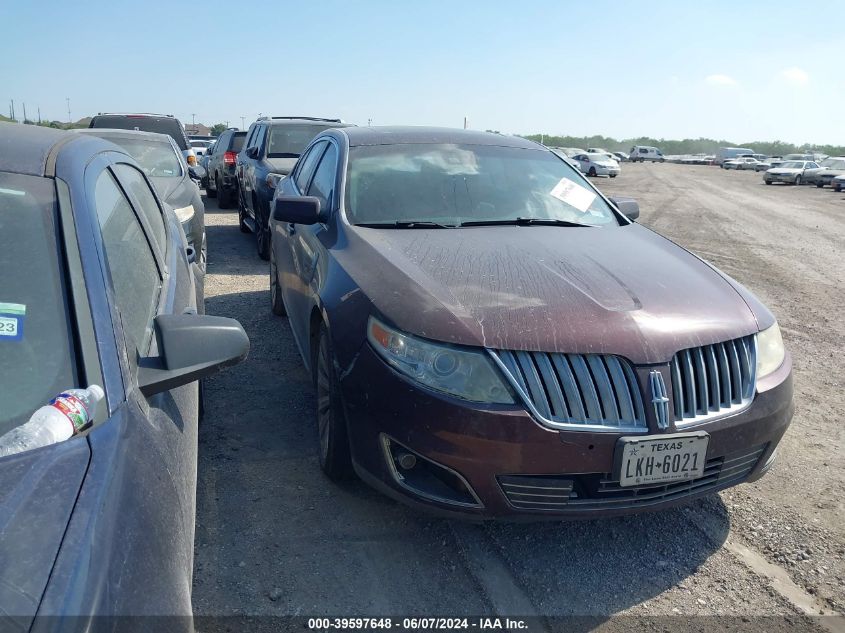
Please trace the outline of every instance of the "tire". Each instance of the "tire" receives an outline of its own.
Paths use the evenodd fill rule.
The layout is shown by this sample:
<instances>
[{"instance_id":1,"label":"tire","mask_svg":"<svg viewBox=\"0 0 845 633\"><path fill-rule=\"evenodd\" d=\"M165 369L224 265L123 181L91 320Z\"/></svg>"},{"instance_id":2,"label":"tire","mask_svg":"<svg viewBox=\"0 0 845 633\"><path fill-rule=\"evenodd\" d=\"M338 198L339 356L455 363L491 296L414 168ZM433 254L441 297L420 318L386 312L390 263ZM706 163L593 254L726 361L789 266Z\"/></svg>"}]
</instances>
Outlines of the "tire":
<instances>
[{"instance_id":1,"label":"tire","mask_svg":"<svg viewBox=\"0 0 845 633\"><path fill-rule=\"evenodd\" d=\"M665 161L664 157L663 159L662 157L659 161L660 163L664 163Z\"/></svg>"},{"instance_id":2,"label":"tire","mask_svg":"<svg viewBox=\"0 0 845 633\"><path fill-rule=\"evenodd\" d=\"M348 479L354 475L349 444L347 425L338 387L332 347L326 324L321 324L318 336L317 353L314 364L316 381L317 403L318 456L321 469L332 481L340 481Z\"/></svg>"},{"instance_id":3,"label":"tire","mask_svg":"<svg viewBox=\"0 0 845 633\"><path fill-rule=\"evenodd\" d=\"M281 287L278 281L278 273L274 251L271 243L270 256L270 284L271 310L274 315L281 316L286 316L286 310L282 298Z\"/></svg>"},{"instance_id":4,"label":"tire","mask_svg":"<svg viewBox=\"0 0 845 633\"><path fill-rule=\"evenodd\" d=\"M209 182L207 187L206 188L206 193L207 197L212 199L217 198L218 192L216 188L212 190L210 187L212 180L213 179L209 178ZM216 175L214 180L216 184Z\"/></svg>"},{"instance_id":5,"label":"tire","mask_svg":"<svg viewBox=\"0 0 845 633\"><path fill-rule=\"evenodd\" d=\"M824 186L824 185L823 181L818 181L815 183L817 188L823 188Z\"/></svg>"},{"instance_id":6,"label":"tire","mask_svg":"<svg viewBox=\"0 0 845 633\"><path fill-rule=\"evenodd\" d=\"M768 185L772 185L772 181L770 180L764 180L765 184Z\"/></svg>"},{"instance_id":7,"label":"tire","mask_svg":"<svg viewBox=\"0 0 845 633\"><path fill-rule=\"evenodd\" d=\"M596 177L597 173L595 168L594 167L590 167L588 174L588 175L592 177Z\"/></svg>"},{"instance_id":8,"label":"tire","mask_svg":"<svg viewBox=\"0 0 845 633\"><path fill-rule=\"evenodd\" d=\"M198 388L198 422L202 423L204 419L206 406L205 408L204 381L199 379Z\"/></svg>"},{"instance_id":9,"label":"tire","mask_svg":"<svg viewBox=\"0 0 845 633\"><path fill-rule=\"evenodd\" d=\"M797 175L795 179L793 184L797 186L801 185L801 180L802 180L800 175Z\"/></svg>"},{"instance_id":10,"label":"tire","mask_svg":"<svg viewBox=\"0 0 845 633\"><path fill-rule=\"evenodd\" d=\"M218 174L215 180L218 203L218 207L221 209L226 209L231 208L232 204L232 198L231 193L227 193L225 189L221 185L220 179Z\"/></svg>"},{"instance_id":11,"label":"tire","mask_svg":"<svg viewBox=\"0 0 845 633\"><path fill-rule=\"evenodd\" d=\"M615 178L616 176L616 174L609 174L610 179L611 178Z\"/></svg>"},{"instance_id":12,"label":"tire","mask_svg":"<svg viewBox=\"0 0 845 633\"><path fill-rule=\"evenodd\" d=\"M239 192L238 195L238 210L239 228L242 233L251 233L250 229L246 222L246 217L245 210L242 199Z\"/></svg>"},{"instance_id":13,"label":"tire","mask_svg":"<svg viewBox=\"0 0 845 633\"><path fill-rule=\"evenodd\" d=\"M261 203L255 197L253 200L254 205L256 232L256 248L258 256L265 261L269 260L270 256L270 242L269 219L264 217Z\"/></svg>"}]
</instances>

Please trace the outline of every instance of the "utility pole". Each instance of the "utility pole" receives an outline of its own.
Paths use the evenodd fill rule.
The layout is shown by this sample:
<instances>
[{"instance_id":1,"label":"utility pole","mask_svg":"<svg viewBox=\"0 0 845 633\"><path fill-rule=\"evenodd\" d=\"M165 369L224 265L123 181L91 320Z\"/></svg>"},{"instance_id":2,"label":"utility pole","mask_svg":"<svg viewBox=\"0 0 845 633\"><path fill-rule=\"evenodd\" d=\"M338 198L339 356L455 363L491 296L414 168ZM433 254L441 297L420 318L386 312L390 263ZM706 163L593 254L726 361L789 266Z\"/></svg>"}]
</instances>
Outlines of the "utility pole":
<instances>
[{"instance_id":1,"label":"utility pole","mask_svg":"<svg viewBox=\"0 0 845 633\"><path fill-rule=\"evenodd\" d=\"M38 123L40 126L42 122L41 117L40 110L40 106L38 106Z\"/></svg>"},{"instance_id":2,"label":"utility pole","mask_svg":"<svg viewBox=\"0 0 845 633\"><path fill-rule=\"evenodd\" d=\"M195 118L196 114L194 113L192 113L192 126L196 127L195 126Z\"/></svg>"},{"instance_id":3,"label":"utility pole","mask_svg":"<svg viewBox=\"0 0 845 633\"><path fill-rule=\"evenodd\" d=\"M245 119L246 117L242 115L243 116L240 116L242 123L241 130L243 130L245 126Z\"/></svg>"},{"instance_id":4,"label":"utility pole","mask_svg":"<svg viewBox=\"0 0 845 633\"><path fill-rule=\"evenodd\" d=\"M14 101L12 98L11 103L11 117L13 121L16 121L14 105Z\"/></svg>"},{"instance_id":5,"label":"utility pole","mask_svg":"<svg viewBox=\"0 0 845 633\"><path fill-rule=\"evenodd\" d=\"M368 118L368 127L371 127L372 123L372 118Z\"/></svg>"},{"instance_id":6,"label":"utility pole","mask_svg":"<svg viewBox=\"0 0 845 633\"><path fill-rule=\"evenodd\" d=\"M25 124L27 121L27 117L26 112L25 103L22 104L23 110L23 118Z\"/></svg>"},{"instance_id":7,"label":"utility pole","mask_svg":"<svg viewBox=\"0 0 845 633\"><path fill-rule=\"evenodd\" d=\"M66 97L67 106L68 120L68 124L72 124L71 118L70 101L69 97Z\"/></svg>"}]
</instances>

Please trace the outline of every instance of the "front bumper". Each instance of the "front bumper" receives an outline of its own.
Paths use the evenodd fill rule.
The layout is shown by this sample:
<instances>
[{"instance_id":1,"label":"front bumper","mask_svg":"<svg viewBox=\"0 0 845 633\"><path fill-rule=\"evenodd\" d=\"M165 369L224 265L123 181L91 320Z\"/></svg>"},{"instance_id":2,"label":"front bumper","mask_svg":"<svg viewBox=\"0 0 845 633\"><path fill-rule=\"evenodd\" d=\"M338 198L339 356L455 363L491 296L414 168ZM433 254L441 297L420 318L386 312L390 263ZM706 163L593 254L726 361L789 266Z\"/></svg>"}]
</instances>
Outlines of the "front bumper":
<instances>
[{"instance_id":1,"label":"front bumper","mask_svg":"<svg viewBox=\"0 0 845 633\"><path fill-rule=\"evenodd\" d=\"M764 179L773 182L794 183L798 174L771 174L767 173L764 175Z\"/></svg>"},{"instance_id":2,"label":"front bumper","mask_svg":"<svg viewBox=\"0 0 845 633\"><path fill-rule=\"evenodd\" d=\"M414 384L387 366L366 343L341 380L353 459L358 474L374 487L403 502L442 514L476 518L596 518L670 507L761 476L790 422L793 410L791 360L758 384L760 390L749 407L733 415L679 431L703 430L711 434L704 479L647 488L619 488L613 481L613 467L617 441L624 433L552 430L538 423L522 406L479 405L438 394ZM390 457L392 453L412 453L419 463L445 468L447 483L456 490L455 496L434 494L429 486L418 487L409 479L403 479L401 470ZM535 486L559 489L552 508L523 507L504 491L527 483Z\"/></svg>"}]
</instances>

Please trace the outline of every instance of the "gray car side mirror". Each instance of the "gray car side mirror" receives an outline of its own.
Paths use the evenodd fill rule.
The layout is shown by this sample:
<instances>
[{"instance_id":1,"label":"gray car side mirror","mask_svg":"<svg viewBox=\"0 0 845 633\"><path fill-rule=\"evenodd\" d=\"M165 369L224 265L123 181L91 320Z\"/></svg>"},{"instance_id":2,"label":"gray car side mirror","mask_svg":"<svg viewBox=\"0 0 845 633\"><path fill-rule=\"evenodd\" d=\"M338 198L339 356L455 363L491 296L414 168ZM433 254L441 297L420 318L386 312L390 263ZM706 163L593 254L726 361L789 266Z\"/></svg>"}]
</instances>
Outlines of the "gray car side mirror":
<instances>
[{"instance_id":1,"label":"gray car side mirror","mask_svg":"<svg viewBox=\"0 0 845 633\"><path fill-rule=\"evenodd\" d=\"M146 397L190 383L215 373L223 368L242 362L249 352L250 342L240 323L233 319L206 315L184 314L180 315L160 315L154 320L159 356L142 358L138 362L138 379L140 390Z\"/></svg>"},{"instance_id":2,"label":"gray car side mirror","mask_svg":"<svg viewBox=\"0 0 845 633\"><path fill-rule=\"evenodd\" d=\"M325 220L321 211L321 204L318 198L310 196L278 196L273 201L273 220L281 222L285 222L293 224L312 225Z\"/></svg>"},{"instance_id":3,"label":"gray car side mirror","mask_svg":"<svg viewBox=\"0 0 845 633\"><path fill-rule=\"evenodd\" d=\"M609 197L609 199L624 216L631 220L636 220L640 214L639 205L635 199L628 197Z\"/></svg>"}]
</instances>

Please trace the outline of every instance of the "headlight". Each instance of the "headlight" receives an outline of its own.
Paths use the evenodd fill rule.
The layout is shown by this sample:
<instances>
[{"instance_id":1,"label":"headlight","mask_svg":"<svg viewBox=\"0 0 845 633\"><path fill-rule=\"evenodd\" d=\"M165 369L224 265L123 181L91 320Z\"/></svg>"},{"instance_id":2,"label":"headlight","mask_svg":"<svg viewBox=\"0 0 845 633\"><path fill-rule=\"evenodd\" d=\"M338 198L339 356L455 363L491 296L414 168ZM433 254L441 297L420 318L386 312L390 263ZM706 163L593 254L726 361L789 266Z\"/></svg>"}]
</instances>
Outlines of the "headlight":
<instances>
[{"instance_id":1,"label":"headlight","mask_svg":"<svg viewBox=\"0 0 845 633\"><path fill-rule=\"evenodd\" d=\"M368 340L377 352L394 368L418 382L432 389L474 402L513 404L514 400L510 392L490 358L482 351L462 349L445 344L432 343L392 329L371 316L368 325Z\"/></svg>"},{"instance_id":2,"label":"headlight","mask_svg":"<svg viewBox=\"0 0 845 633\"><path fill-rule=\"evenodd\" d=\"M785 349L779 327L777 322L765 330L758 333L757 338L757 377L759 378L770 374L780 367L785 357Z\"/></svg>"},{"instance_id":3,"label":"headlight","mask_svg":"<svg viewBox=\"0 0 845 633\"><path fill-rule=\"evenodd\" d=\"M188 205L188 206L180 208L175 209L174 211L177 217L181 223L185 223L189 221L193 218L195 211L193 205Z\"/></svg>"},{"instance_id":4,"label":"headlight","mask_svg":"<svg viewBox=\"0 0 845 633\"><path fill-rule=\"evenodd\" d=\"M268 173L265 181L268 187L274 190L279 181L285 177L284 175L276 173Z\"/></svg>"}]
</instances>

